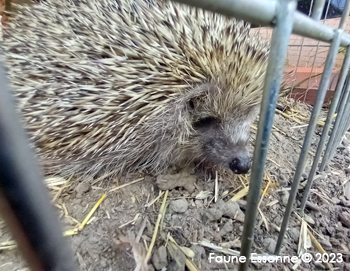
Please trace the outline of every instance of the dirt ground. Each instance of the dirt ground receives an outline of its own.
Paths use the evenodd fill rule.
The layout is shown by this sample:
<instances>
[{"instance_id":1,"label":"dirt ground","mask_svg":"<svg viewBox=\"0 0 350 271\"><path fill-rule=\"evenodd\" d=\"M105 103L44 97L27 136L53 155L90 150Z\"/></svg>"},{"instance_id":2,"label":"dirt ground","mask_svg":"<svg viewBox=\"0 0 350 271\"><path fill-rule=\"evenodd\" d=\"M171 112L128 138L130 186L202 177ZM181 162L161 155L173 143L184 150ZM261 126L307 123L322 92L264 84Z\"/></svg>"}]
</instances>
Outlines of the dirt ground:
<instances>
[{"instance_id":1,"label":"dirt ground","mask_svg":"<svg viewBox=\"0 0 350 271\"><path fill-rule=\"evenodd\" d=\"M145 248L149 248L156 226L158 216L166 190L169 189L165 207L165 214L160 225L147 270L190 270L185 268L186 255L174 247L171 237L179 246L189 248L183 250L193 261L199 270L236 270L239 264L209 262L209 253L215 253L215 256L226 255L214 249L214 245L219 246L229 251L239 251L246 206L245 195L237 201L230 199L249 186L249 175L239 178L227 170L217 169L217 186L215 185L216 169L211 172L184 170L180 172L173 170L166 175L158 176L129 175L122 179L88 180L82 183L65 180L49 186L63 226L65 230L71 230L80 224L103 194L107 195L91 218L89 223L76 235L66 236L67 241L71 244L80 267L83 271L134 270L139 260L145 257ZM266 173L263 189L268 193L262 199L256 225L252 251L256 253L273 253L288 197L295 168L307 126L298 116L309 117L311 109L304 104L283 99L283 105L287 105L286 115L276 113L266 167ZM350 270L349 258L350 252L350 185L348 172L350 147L350 138L348 133L330 166L316 177L306 209L306 219L311 233L327 253L343 253L343 262L332 264L338 270ZM26 265L17 250L6 245L11 238L4 223L0 223L0 271L25 270ZM301 226L300 217L293 211L281 253L284 256L297 256ZM279 264L271 263L250 263L250 270L292 270L294 263ZM323 270L329 268L326 264L312 262L302 263L293 270ZM318 126L309 156L306 172L310 169L312 156L323 126ZM297 200L301 200L306 174L304 173ZM314 242L308 251L314 255L319 251ZM126 186L120 187L140 178L144 179ZM255 129L252 129L252 144L255 138ZM115 187L120 189L108 192ZM215 192L218 198L215 203ZM290 117L294 113L294 120Z\"/></svg>"}]
</instances>

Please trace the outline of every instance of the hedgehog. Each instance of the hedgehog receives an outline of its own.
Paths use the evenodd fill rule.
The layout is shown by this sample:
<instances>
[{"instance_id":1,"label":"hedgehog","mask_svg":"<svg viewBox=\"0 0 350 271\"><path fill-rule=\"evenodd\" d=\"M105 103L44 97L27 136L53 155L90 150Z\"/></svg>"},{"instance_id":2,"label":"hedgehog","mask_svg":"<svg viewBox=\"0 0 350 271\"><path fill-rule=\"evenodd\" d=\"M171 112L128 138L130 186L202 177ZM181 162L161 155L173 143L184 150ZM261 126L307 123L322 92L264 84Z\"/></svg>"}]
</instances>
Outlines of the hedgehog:
<instances>
[{"instance_id":1,"label":"hedgehog","mask_svg":"<svg viewBox=\"0 0 350 271\"><path fill-rule=\"evenodd\" d=\"M204 165L215 165L229 169L238 174L246 174L250 168L249 142L251 125L258 115L269 50L268 44L250 33L250 25L246 22L182 4L163 0L49 0L30 6L20 6L5 31L3 44L4 60L15 97L18 111L33 148L45 173L69 175L76 172L92 175L108 171L120 174L143 171L159 174L173 166Z\"/></svg>"}]
</instances>

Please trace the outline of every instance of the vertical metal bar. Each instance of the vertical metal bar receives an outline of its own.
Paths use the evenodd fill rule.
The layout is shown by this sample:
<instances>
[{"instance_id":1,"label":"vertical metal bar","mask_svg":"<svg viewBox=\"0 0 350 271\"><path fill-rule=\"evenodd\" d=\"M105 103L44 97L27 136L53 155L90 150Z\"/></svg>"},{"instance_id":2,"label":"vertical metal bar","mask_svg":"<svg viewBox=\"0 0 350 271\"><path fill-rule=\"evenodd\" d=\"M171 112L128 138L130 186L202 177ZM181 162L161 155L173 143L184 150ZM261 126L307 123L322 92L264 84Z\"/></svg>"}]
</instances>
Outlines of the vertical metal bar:
<instances>
[{"instance_id":1,"label":"vertical metal bar","mask_svg":"<svg viewBox=\"0 0 350 271\"><path fill-rule=\"evenodd\" d=\"M314 71L315 63L318 53L318 52L320 45L320 41L318 41L317 44L312 65L312 68L310 72L307 86L307 92L310 86L310 83L313 71ZM327 10L326 8L325 16L322 23L325 24L327 17L331 1L328 1ZM305 102L306 96L305 94L304 102Z\"/></svg>"},{"instance_id":2,"label":"vertical metal bar","mask_svg":"<svg viewBox=\"0 0 350 271\"><path fill-rule=\"evenodd\" d=\"M293 80L291 88L290 93L292 93L294 89L296 77L298 70L301 57L301 53L303 49L305 37L302 37L301 44L299 51L298 59L297 61L295 73L294 72ZM313 4L314 0L311 0L308 16L311 16L312 8L313 8Z\"/></svg>"},{"instance_id":3,"label":"vertical metal bar","mask_svg":"<svg viewBox=\"0 0 350 271\"><path fill-rule=\"evenodd\" d=\"M342 122L344 121L344 117L346 116L346 112L348 112L350 108L349 107L350 103L349 102L350 94L349 96L350 90L350 79L348 74L348 76L347 83L344 91L343 92L343 96L341 102L340 100L340 104L335 122L333 126L333 128L324 154L322 160L321 164L319 168L320 171L323 171L325 167L328 163L331 158L332 158L332 154L337 147L337 144L340 133L341 135L341 130L340 126L342 126Z\"/></svg>"},{"instance_id":4,"label":"vertical metal bar","mask_svg":"<svg viewBox=\"0 0 350 271\"><path fill-rule=\"evenodd\" d=\"M324 8L325 0L316 0L313 10L312 17L313 19L319 21L322 15L322 13Z\"/></svg>"},{"instance_id":5,"label":"vertical metal bar","mask_svg":"<svg viewBox=\"0 0 350 271\"><path fill-rule=\"evenodd\" d=\"M345 28L347 19L350 12L350 8L349 1L347 1L343 12L339 26L340 29L344 29Z\"/></svg>"},{"instance_id":6,"label":"vertical metal bar","mask_svg":"<svg viewBox=\"0 0 350 271\"><path fill-rule=\"evenodd\" d=\"M350 51L348 47L346 53L343 63L341 71L334 96L332 100L331 104L323 130L322 135L319 142L316 154L313 161L312 167L309 174L307 184L305 188L300 210L301 215L304 215L304 210L309 194L313 181L314 176L324 147L325 141L328 135L329 130L332 122L334 118L334 114L338 104L343 88L349 68L350 62ZM345 8L341 18L340 29L343 30L346 24L346 20L350 10L350 0L347 0Z\"/></svg>"},{"instance_id":7,"label":"vertical metal bar","mask_svg":"<svg viewBox=\"0 0 350 271\"><path fill-rule=\"evenodd\" d=\"M330 79L332 70L338 50L340 44L341 36L344 30L337 29L328 54L327 57L324 71L322 76L320 85L310 120L301 152L299 158L297 166L296 171L292 185L289 198L283 220L280 232L278 238L275 250L275 254L278 255L280 251L281 247L288 223L292 210L295 199L301 176L304 170L306 160L316 125L324 100L326 94Z\"/></svg>"},{"instance_id":8,"label":"vertical metal bar","mask_svg":"<svg viewBox=\"0 0 350 271\"><path fill-rule=\"evenodd\" d=\"M247 198L247 208L245 217L243 234L242 238L241 255L249 259L250 255L258 204L260 196L268 146L278 95L280 85L282 77L284 64L287 53L288 45L290 37L292 31L294 12L296 8L296 1L292 0L280 0L276 10L276 26L272 35L270 52L264 86L264 91L261 105L259 121L252 168L249 190ZM249 261L244 263L240 263L239 270L243 271L247 270Z\"/></svg>"},{"instance_id":9,"label":"vertical metal bar","mask_svg":"<svg viewBox=\"0 0 350 271\"><path fill-rule=\"evenodd\" d=\"M340 97L349 68L350 64L350 50L348 49L345 57L343 62L342 69L338 83L327 117L323 130L322 135L319 142L317 150L308 178L307 184L305 188L300 210L301 215L303 215L305 206L309 195L310 189L312 185L314 176L322 153L324 148L325 142L332 122L334 118L334 114Z\"/></svg>"},{"instance_id":10,"label":"vertical metal bar","mask_svg":"<svg viewBox=\"0 0 350 271\"><path fill-rule=\"evenodd\" d=\"M334 141L331 148L331 152L328 161L333 158L336 151L339 145L341 144L342 138L346 131L347 131L349 119L350 119L350 97L349 95L346 104L345 111L340 120L340 124L338 129L336 132L335 140Z\"/></svg>"},{"instance_id":11,"label":"vertical metal bar","mask_svg":"<svg viewBox=\"0 0 350 271\"><path fill-rule=\"evenodd\" d=\"M0 63L0 210L29 266L34 271L72 271L76 269L72 251L64 239L62 231L55 211L50 201L47 190L44 185L42 177L36 163L34 156L30 150L25 133L18 120L14 100L8 87L8 83L3 66Z\"/></svg>"}]
</instances>

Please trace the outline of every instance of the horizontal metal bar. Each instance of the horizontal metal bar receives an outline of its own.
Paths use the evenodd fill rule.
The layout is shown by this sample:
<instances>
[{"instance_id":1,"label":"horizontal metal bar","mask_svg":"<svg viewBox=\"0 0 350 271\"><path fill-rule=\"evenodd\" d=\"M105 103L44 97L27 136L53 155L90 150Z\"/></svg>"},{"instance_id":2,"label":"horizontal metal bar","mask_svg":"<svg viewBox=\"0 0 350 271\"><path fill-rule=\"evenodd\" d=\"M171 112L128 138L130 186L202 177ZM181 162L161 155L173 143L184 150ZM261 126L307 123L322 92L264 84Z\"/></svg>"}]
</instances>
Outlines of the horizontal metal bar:
<instances>
[{"instance_id":1,"label":"horizontal metal bar","mask_svg":"<svg viewBox=\"0 0 350 271\"><path fill-rule=\"evenodd\" d=\"M216 1L208 0L173 0L173 1L201 8L239 19L247 21L254 24L265 26L275 26L276 16L276 8L277 2L269 0L214 0ZM294 16L293 33L299 35L326 42L331 43L334 37L334 29L319 22L314 20L307 16L299 12L295 12ZM340 45L345 47L350 44L350 36L347 34L343 34Z\"/></svg>"},{"instance_id":2,"label":"horizontal metal bar","mask_svg":"<svg viewBox=\"0 0 350 271\"><path fill-rule=\"evenodd\" d=\"M36 160L29 147L25 132L21 126L15 108L15 104L2 64L0 62L0 211L13 235L31 270L36 271L70 271L77 270L73 258L73 253L67 242L65 242L56 211L50 201L48 194L48 189L44 186L43 177L40 173Z\"/></svg>"},{"instance_id":3,"label":"horizontal metal bar","mask_svg":"<svg viewBox=\"0 0 350 271\"><path fill-rule=\"evenodd\" d=\"M278 95L283 72L283 68L287 52L293 21L293 14L296 8L296 1L285 0L281 0L278 9L277 25L272 34L271 47L265 79L263 96L261 104L259 121L250 180L250 184L247 199L247 207L244 224L244 228L242 238L240 255L248 258L250 254L259 201L264 173L267 152ZM249 261L240 263L239 271L246 271L248 268Z\"/></svg>"},{"instance_id":4,"label":"horizontal metal bar","mask_svg":"<svg viewBox=\"0 0 350 271\"><path fill-rule=\"evenodd\" d=\"M279 255L282 244L289 220L292 211L301 177L304 170L309 148L310 148L317 122L322 107L329 83L331 75L338 49L343 30L338 29L335 33L336 33L335 38L332 43L329 52L327 56L326 62L323 74L321 79L320 86L312 112L302 148L299 158L290 193L288 201L282 223L276 246L275 250L275 254Z\"/></svg>"}]
</instances>

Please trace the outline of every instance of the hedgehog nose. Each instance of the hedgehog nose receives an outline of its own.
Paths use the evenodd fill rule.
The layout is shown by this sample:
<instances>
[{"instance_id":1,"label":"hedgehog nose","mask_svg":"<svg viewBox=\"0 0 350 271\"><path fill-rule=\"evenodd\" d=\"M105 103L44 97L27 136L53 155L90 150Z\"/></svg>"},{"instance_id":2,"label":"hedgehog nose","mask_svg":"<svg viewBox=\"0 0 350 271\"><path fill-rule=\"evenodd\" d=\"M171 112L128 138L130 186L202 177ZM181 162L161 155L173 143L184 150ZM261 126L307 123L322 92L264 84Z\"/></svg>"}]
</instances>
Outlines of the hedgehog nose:
<instances>
[{"instance_id":1,"label":"hedgehog nose","mask_svg":"<svg viewBox=\"0 0 350 271\"><path fill-rule=\"evenodd\" d=\"M249 170L251 166L251 165L249 157L245 157L243 158L237 158L233 159L229 166L232 171L236 174L246 174Z\"/></svg>"}]
</instances>

